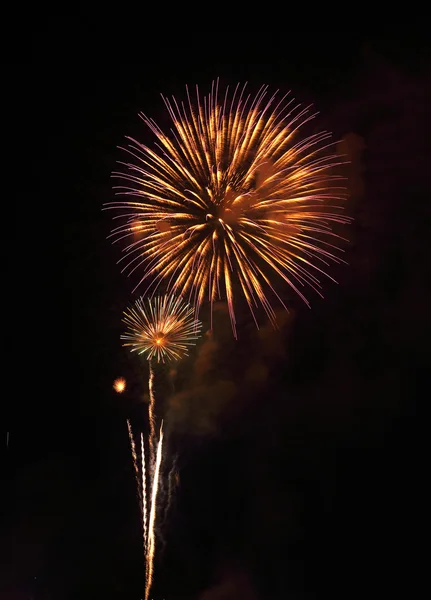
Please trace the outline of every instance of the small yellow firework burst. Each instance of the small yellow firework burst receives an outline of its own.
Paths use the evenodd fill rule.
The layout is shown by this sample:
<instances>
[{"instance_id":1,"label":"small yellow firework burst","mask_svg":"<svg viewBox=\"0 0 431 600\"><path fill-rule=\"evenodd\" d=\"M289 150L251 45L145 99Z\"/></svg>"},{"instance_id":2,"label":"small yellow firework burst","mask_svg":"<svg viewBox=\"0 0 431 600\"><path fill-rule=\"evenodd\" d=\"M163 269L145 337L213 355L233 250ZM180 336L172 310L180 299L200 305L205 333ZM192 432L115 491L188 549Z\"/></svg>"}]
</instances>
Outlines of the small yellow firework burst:
<instances>
[{"instance_id":1,"label":"small yellow firework burst","mask_svg":"<svg viewBox=\"0 0 431 600\"><path fill-rule=\"evenodd\" d=\"M114 381L113 385L113 389L118 393L122 393L125 390L126 386L126 380L123 378L118 378Z\"/></svg>"},{"instance_id":2,"label":"small yellow firework burst","mask_svg":"<svg viewBox=\"0 0 431 600\"><path fill-rule=\"evenodd\" d=\"M200 321L196 320L194 314L194 309L180 297L160 296L144 301L143 297L139 298L132 307L125 311L123 321L127 325L126 333L120 337L125 341L123 346L130 346L132 351L136 351L140 354L145 354L149 360L153 358L160 362L165 362L182 358L188 352L188 347L194 345L199 336L201 325Z\"/></svg>"}]
</instances>

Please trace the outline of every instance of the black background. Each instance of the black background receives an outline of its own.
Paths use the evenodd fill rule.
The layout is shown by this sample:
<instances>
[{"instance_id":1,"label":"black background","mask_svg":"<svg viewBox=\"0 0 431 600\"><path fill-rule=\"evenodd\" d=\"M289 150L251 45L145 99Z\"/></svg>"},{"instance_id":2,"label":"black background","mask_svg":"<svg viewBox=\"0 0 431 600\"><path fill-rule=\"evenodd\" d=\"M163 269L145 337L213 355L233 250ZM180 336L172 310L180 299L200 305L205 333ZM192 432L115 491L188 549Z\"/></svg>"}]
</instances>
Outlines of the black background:
<instances>
[{"instance_id":1,"label":"black background","mask_svg":"<svg viewBox=\"0 0 431 600\"><path fill-rule=\"evenodd\" d=\"M312 101L320 112L319 123L347 141L352 163L348 211L355 219L348 232L347 265L333 270L339 285L325 284L325 300L313 296L311 312L292 297L292 309L280 332L255 331L244 317L243 335L234 343L222 313L216 344L205 336L195 354L181 367L185 382L182 403L172 409L179 486L163 529L166 543L156 565L154 598L251 599L389 597L396 592L413 599L421 589L425 537L426 437L419 415L420 399L428 396L425 372L428 351L429 301L425 283L429 252L429 55L424 36L413 27L410 32L351 33L253 41L229 32L223 45L208 41L165 42L156 50L130 51L128 58L105 56L102 41L88 31L73 52L48 46L24 63L4 66L15 113L5 113L16 142L14 188L18 198L9 233L10 282L5 282L7 307L3 316L11 329L11 366L4 379L11 385L2 403L6 424L2 447L2 563L0 597L6 600L31 599L141 598L143 579L141 541L125 419L129 415L138 425L146 383L145 367L120 347L121 313L132 298L133 282L120 273L119 250L106 239L113 224L101 205L113 199L111 173L122 156L118 148L127 134L140 138L147 133L137 114L141 109L163 126L167 124L160 93L182 96L185 83L206 90L217 76L227 85L248 80L254 90L263 83L293 93L302 103ZM190 393L202 369L211 369L210 383L201 396ZM125 376L129 385L123 397L115 394L111 385L116 376Z\"/></svg>"}]
</instances>

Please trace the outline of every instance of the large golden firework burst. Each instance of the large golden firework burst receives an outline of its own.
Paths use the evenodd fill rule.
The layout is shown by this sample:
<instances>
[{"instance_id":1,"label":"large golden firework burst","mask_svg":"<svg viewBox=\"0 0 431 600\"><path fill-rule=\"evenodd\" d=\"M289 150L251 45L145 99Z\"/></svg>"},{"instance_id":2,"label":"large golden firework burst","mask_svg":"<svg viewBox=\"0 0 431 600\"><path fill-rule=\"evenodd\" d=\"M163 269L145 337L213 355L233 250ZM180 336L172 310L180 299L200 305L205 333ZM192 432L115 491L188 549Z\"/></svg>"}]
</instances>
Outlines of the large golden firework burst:
<instances>
[{"instance_id":1,"label":"large golden firework burst","mask_svg":"<svg viewBox=\"0 0 431 600\"><path fill-rule=\"evenodd\" d=\"M263 86L254 97L246 93L246 86L237 85L231 95L228 89L221 95L215 81L208 96L201 98L196 87L196 99L192 100L188 90L186 103L163 99L173 123L170 135L163 133L153 120L140 115L157 139L155 147L151 148L131 138L126 150L133 160L122 164L127 170L113 175L126 182L117 188L125 200L108 203L107 207L121 210L118 217L126 220L111 233L116 241L128 239L124 249L125 270L131 273L142 266L143 273L137 287L146 280L154 291L163 280L167 292L187 294L197 313L206 297L212 306L216 299L226 299L235 336L236 334L234 301L238 292L244 296L256 321L256 307L261 305L272 322L276 320L270 297L276 297L285 306L276 290L278 280L283 280L308 304L303 291L307 285L320 293L320 279L330 262L341 262L336 242L339 236L331 230L334 223L345 224L351 220L343 212L344 189L333 169L345 161L334 153L330 133L322 132L300 137L302 127L317 115L309 107L303 108L285 97L277 99L277 93L269 95L267 86Z\"/></svg>"},{"instance_id":2,"label":"large golden firework burst","mask_svg":"<svg viewBox=\"0 0 431 600\"><path fill-rule=\"evenodd\" d=\"M164 296L145 300L141 296L134 305L124 312L123 321L126 325L126 333L120 337L125 341L123 345L131 347L131 351L136 351L140 354L145 354L149 361L153 358L159 362L163 362L180 359L187 354L189 346L194 345L199 336L201 323L194 318L194 309L179 297Z\"/></svg>"}]
</instances>

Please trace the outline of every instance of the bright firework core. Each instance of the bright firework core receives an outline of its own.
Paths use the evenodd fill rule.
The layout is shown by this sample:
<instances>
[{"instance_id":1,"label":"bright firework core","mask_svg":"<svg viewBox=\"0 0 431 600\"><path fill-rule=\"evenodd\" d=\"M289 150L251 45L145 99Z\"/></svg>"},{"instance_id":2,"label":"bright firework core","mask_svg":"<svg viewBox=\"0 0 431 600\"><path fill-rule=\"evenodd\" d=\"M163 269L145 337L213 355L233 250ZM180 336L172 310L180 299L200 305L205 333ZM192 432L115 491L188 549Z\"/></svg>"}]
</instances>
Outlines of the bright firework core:
<instances>
[{"instance_id":1,"label":"bright firework core","mask_svg":"<svg viewBox=\"0 0 431 600\"><path fill-rule=\"evenodd\" d=\"M285 306L277 292L280 282L286 284L308 304L305 294L306 285L321 295L320 277L327 276L328 264L342 262L338 246L339 235L332 231L333 224L348 224L351 219L342 213L345 189L335 171L345 161L332 150L331 134L325 131L301 136L303 126L317 115L308 108L295 105L293 99L279 98L264 85L253 98L239 83L232 91L219 92L218 82L214 82L210 93L202 98L196 88L196 100L192 99L188 89L186 103L163 99L173 124L171 134L165 135L153 120L141 115L156 139L157 145L148 147L130 137L125 151L131 156L124 172L114 175L125 182L119 189L125 200L109 203L108 207L120 210L124 223L112 231L112 236L118 240L131 239L124 249L125 269L131 273L142 267L141 283L148 281L147 291L165 281L168 293L188 295L197 313L206 298L212 306L216 300L227 299L234 335L236 330L235 306L238 294L244 297L257 323L256 307L260 305L275 324L274 297Z\"/></svg>"},{"instance_id":2,"label":"bright firework core","mask_svg":"<svg viewBox=\"0 0 431 600\"><path fill-rule=\"evenodd\" d=\"M113 386L114 390L118 393L122 393L125 390L126 386L126 382L124 378L118 378L114 381Z\"/></svg>"},{"instance_id":3,"label":"bright firework core","mask_svg":"<svg viewBox=\"0 0 431 600\"><path fill-rule=\"evenodd\" d=\"M187 354L188 347L194 345L199 336L201 323L194 318L194 309L186 303L179 297L164 296L144 301L142 297L136 301L134 306L125 311L123 321L126 325L126 333L120 337L125 341L124 346L131 346L131 351L136 351L140 354L145 354L149 360L153 358L160 362L164 362L178 359Z\"/></svg>"}]
</instances>

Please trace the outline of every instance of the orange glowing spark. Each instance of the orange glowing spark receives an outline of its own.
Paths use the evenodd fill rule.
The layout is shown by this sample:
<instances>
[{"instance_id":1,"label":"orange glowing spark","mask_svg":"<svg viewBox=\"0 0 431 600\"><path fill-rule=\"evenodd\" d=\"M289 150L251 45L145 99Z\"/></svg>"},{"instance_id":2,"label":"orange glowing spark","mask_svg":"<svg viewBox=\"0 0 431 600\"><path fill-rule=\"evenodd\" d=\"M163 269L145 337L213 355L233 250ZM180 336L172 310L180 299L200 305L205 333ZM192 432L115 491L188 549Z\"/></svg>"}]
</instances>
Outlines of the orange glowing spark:
<instances>
[{"instance_id":1,"label":"orange glowing spark","mask_svg":"<svg viewBox=\"0 0 431 600\"><path fill-rule=\"evenodd\" d=\"M126 382L124 378L118 378L114 381L113 386L114 390L118 393L122 393L125 390L126 386Z\"/></svg>"},{"instance_id":2,"label":"orange glowing spark","mask_svg":"<svg viewBox=\"0 0 431 600\"><path fill-rule=\"evenodd\" d=\"M120 337L125 341L124 346L131 346L131 351L136 351L140 354L145 353L150 362L154 359L158 361L176 360L187 354L188 347L194 344L202 325L194 317L194 309L178 297L164 296L148 300L145 304L142 297L136 301L134 306L125 311L123 320L127 327L126 333Z\"/></svg>"},{"instance_id":3,"label":"orange glowing spark","mask_svg":"<svg viewBox=\"0 0 431 600\"><path fill-rule=\"evenodd\" d=\"M351 219L343 214L341 203L345 197L344 187L337 187L339 179L331 170L345 162L331 151L330 133L322 132L300 137L301 128L317 115L306 108L273 94L268 97L268 86L262 86L254 98L238 84L231 95L228 90L219 98L218 81L213 83L209 95L201 99L196 87L196 101L192 100L187 87L186 103L163 99L173 123L172 135L168 136L148 117L140 115L157 140L157 147L151 148L131 138L125 151L131 156L130 162L122 163L126 169L113 175L126 183L117 187L126 200L107 203L107 208L119 209L125 222L111 232L115 241L130 239L124 250L125 269L130 273L143 266L143 274L139 284L149 280L147 290L165 281L167 292L188 294L197 314L206 296L212 306L217 299L227 299L233 330L236 336L234 300L239 290L257 323L256 307L260 304L274 325L275 315L269 296L275 296L285 306L275 289L277 279L285 282L308 304L302 290L307 285L320 294L320 278L330 262L342 262L335 242L341 238L332 231L332 224L348 224ZM135 235L137 223L141 223L139 239Z\"/></svg>"}]
</instances>

